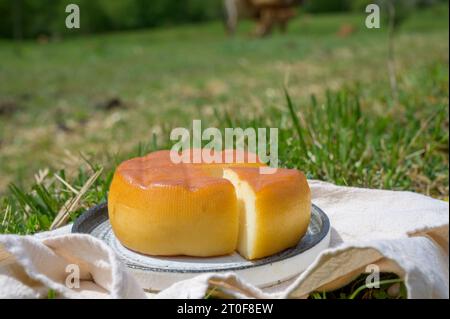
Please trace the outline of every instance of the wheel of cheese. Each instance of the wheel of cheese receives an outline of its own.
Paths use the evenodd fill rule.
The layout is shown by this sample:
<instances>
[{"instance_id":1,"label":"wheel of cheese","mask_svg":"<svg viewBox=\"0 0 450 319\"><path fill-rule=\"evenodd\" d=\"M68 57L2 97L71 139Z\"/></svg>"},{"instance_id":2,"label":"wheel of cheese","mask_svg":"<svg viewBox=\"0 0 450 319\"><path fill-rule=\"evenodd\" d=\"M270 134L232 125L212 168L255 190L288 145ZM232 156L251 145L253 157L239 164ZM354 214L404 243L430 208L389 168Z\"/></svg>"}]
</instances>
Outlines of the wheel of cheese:
<instances>
[{"instance_id":1,"label":"wheel of cheese","mask_svg":"<svg viewBox=\"0 0 450 319\"><path fill-rule=\"evenodd\" d=\"M270 255L295 245L305 233L310 217L310 193L304 175L295 170L278 169L275 174L261 175L259 169L263 164L249 152L226 151L212 154L216 161L205 161L202 156L195 158L199 152L204 155L203 150L195 150L180 154L181 162L173 162L173 151L158 151L144 157L131 159L120 164L116 170L111 185L108 197L108 212L113 231L118 240L127 248L143 254L166 256L182 255L202 257L230 254L236 250L247 259L255 259Z\"/></svg>"}]
</instances>

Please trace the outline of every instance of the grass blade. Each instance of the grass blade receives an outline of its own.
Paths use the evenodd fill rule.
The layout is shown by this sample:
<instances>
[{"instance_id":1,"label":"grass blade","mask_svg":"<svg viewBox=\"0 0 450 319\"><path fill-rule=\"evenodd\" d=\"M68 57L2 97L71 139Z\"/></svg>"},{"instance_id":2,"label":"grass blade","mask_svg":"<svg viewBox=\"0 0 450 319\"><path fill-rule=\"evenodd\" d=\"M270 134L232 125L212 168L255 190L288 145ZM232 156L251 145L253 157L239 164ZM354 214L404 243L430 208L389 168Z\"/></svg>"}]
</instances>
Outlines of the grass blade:
<instances>
[{"instance_id":1,"label":"grass blade","mask_svg":"<svg viewBox=\"0 0 450 319\"><path fill-rule=\"evenodd\" d=\"M284 91L287 103L288 108L295 128L298 135L299 139L300 146L307 158L308 157L309 158L306 145L299 120L295 112L293 104L287 89L284 89Z\"/></svg>"}]
</instances>

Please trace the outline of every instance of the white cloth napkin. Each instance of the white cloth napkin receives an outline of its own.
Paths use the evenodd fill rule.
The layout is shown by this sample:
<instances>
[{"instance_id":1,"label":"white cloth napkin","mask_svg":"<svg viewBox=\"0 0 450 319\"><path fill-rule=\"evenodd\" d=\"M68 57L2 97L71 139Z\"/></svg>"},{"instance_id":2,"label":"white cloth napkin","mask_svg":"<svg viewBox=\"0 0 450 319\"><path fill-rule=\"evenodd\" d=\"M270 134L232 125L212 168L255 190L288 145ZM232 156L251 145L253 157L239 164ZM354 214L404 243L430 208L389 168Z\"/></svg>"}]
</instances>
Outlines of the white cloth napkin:
<instances>
[{"instance_id":1,"label":"white cloth napkin","mask_svg":"<svg viewBox=\"0 0 450 319\"><path fill-rule=\"evenodd\" d=\"M69 234L70 228L31 236L0 235L0 298L46 298L51 288L56 297L75 298L203 298L213 291L215 295L240 298L303 298L313 291L334 289L343 286L374 265L378 266L380 271L394 272L404 279L409 298L449 298L449 203L414 193L342 187L318 181L309 181L314 202L328 214L333 229L330 248L321 253L312 265L294 280L267 290L258 289L240 279L232 273L224 274L205 274L189 280L179 282L155 295L145 294L131 275L106 244L88 235ZM65 284L73 270L70 265L78 265L81 280L78 288Z\"/></svg>"}]
</instances>

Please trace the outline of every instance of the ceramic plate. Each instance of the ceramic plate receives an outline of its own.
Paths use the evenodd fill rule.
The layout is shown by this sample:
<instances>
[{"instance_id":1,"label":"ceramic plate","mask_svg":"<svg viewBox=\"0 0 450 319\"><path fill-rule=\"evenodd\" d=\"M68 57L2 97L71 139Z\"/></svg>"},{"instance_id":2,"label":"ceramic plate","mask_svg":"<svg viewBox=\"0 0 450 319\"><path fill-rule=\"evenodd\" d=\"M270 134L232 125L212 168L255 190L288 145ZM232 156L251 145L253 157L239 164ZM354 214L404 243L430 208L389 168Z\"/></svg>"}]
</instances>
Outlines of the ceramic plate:
<instances>
[{"instance_id":1,"label":"ceramic plate","mask_svg":"<svg viewBox=\"0 0 450 319\"><path fill-rule=\"evenodd\" d=\"M307 233L296 246L271 256L253 261L248 261L236 253L225 256L206 258L186 257L182 256L172 257L154 257L140 254L127 249L116 239L109 223L107 208L107 204L101 204L86 212L77 219L72 228L72 233L84 233L92 235L104 241L116 252L119 257L132 271L145 290L158 291L164 289L178 281L191 278L203 273L215 273L234 272L250 283L262 288L272 286L288 280L304 271L314 260L320 252L329 246L330 238L330 226L329 219L323 211L313 204L311 220Z\"/></svg>"}]
</instances>

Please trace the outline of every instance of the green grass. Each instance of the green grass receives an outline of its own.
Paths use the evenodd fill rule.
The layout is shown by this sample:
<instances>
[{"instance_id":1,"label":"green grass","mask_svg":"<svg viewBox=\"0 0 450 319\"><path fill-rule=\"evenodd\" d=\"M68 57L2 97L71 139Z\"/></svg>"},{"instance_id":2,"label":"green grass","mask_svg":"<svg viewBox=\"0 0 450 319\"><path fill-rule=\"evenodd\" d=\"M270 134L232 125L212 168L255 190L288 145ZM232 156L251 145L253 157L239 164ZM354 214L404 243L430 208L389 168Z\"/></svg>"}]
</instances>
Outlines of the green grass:
<instances>
[{"instance_id":1,"label":"green grass","mask_svg":"<svg viewBox=\"0 0 450 319\"><path fill-rule=\"evenodd\" d=\"M363 25L365 16L350 14L318 16L303 16L293 22L287 35L278 35L265 39L252 39L246 35L252 26L248 23L244 24L238 37L232 39L225 37L221 23L215 23L158 30L109 34L44 43L29 40L19 45L0 40L0 105L12 101L19 108L15 114L0 117L0 194L5 192L10 181L22 187L29 186L34 173L41 168L64 168L74 172L81 162L73 158L80 152L99 163L108 166L110 154L130 154L139 140L148 143L154 132L163 144L168 129L177 126L187 126L194 117L207 120L214 126L220 124L214 116L214 110L226 110L232 114L237 110L244 110L243 116L254 114L260 117L267 117L273 108L284 108L283 85L287 82L292 99L300 105L308 105L311 93L323 98L327 89L355 92L361 97L364 108L382 113L391 108L387 83L386 60L387 46L385 29L368 31ZM433 69L438 80L448 75L444 69L448 66L448 14L445 7L417 13L401 29L396 41L399 73L402 89L409 91L421 90L416 96L426 97L430 82L426 69ZM106 112L98 106L115 97L120 98L126 107ZM336 35L341 26L347 24L354 25L355 33L343 38ZM422 108L430 108L426 100ZM422 88L423 79L428 86Z\"/></svg>"},{"instance_id":2,"label":"green grass","mask_svg":"<svg viewBox=\"0 0 450 319\"><path fill-rule=\"evenodd\" d=\"M279 155L282 166L300 168L310 177L344 185L414 191L448 201L448 7L439 7L417 13L409 19L396 36L396 56L398 67L399 101L392 101L386 67L387 44L385 31L367 30L361 26L365 17L357 15L306 16L295 21L287 34L264 39L251 39L245 36L251 25L244 24L241 34L235 39L226 38L219 23L158 30L96 36L39 44L32 41L17 46L9 41L0 43L0 102L13 101L20 111L0 117L0 234L30 234L49 229L57 213L68 209L72 221L85 209L105 200L114 167L124 159L172 146L168 134L173 127L191 125L193 119L203 119L203 127L279 127ZM392 298L387 292L397 278L391 274L383 274L382 289L365 289L363 276L336 292L311 294L311 298ZM335 34L344 23L353 25L356 32L343 39ZM121 98L124 106L109 111L99 106L116 97ZM79 193L92 175L103 168L102 173L85 192ZM405 288L401 284L395 297L405 297Z\"/></svg>"}]
</instances>

